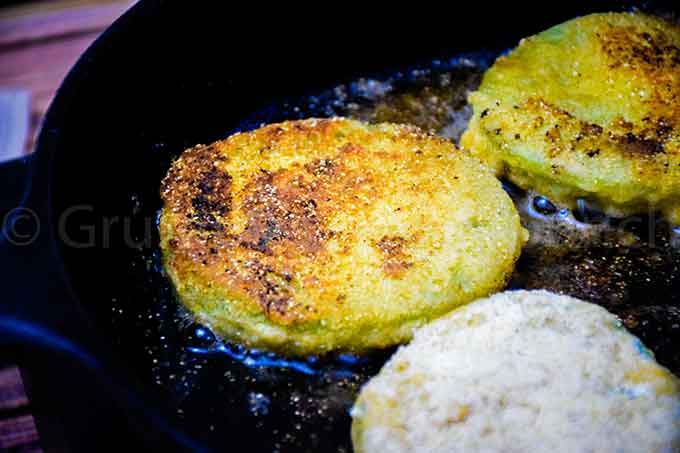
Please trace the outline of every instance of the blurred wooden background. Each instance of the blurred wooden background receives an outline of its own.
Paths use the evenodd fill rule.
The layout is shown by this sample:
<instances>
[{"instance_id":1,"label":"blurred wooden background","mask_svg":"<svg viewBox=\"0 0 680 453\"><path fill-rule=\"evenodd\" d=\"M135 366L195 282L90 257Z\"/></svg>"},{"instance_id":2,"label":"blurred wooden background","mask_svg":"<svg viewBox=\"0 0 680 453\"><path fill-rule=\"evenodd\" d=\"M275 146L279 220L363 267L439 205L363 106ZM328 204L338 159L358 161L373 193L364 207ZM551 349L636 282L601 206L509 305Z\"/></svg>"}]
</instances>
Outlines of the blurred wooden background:
<instances>
[{"instance_id":1,"label":"blurred wooden background","mask_svg":"<svg viewBox=\"0 0 680 453\"><path fill-rule=\"evenodd\" d=\"M96 38L104 29L132 5L133 0L53 0L13 2L10 6L0 6L0 161L20 156L31 152L43 117L60 83L79 56ZM24 390L19 368L6 362L0 356L0 452L32 452L41 451L38 433L29 401Z\"/></svg>"},{"instance_id":2,"label":"blurred wooden background","mask_svg":"<svg viewBox=\"0 0 680 453\"><path fill-rule=\"evenodd\" d=\"M55 0L19 2L13 6L0 8L0 161L32 150L36 132L43 116L60 83L79 56L103 30L126 10L134 2L130 0ZM17 141L16 132L26 128L25 140L19 140L23 146L6 145Z\"/></svg>"}]
</instances>

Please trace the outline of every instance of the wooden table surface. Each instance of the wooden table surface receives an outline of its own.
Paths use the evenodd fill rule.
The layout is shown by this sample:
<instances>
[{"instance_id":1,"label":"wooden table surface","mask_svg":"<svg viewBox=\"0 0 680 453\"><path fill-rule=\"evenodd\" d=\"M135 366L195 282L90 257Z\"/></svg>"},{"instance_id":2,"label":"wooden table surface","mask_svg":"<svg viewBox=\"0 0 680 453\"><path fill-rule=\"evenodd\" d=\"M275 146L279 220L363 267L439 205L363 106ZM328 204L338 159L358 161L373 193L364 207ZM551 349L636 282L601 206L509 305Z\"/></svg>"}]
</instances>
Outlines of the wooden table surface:
<instances>
[{"instance_id":1,"label":"wooden table surface","mask_svg":"<svg viewBox=\"0 0 680 453\"><path fill-rule=\"evenodd\" d=\"M41 451L39 445L39 439L34 419L30 413L30 405L23 386L19 369L15 366L10 366L0 370L0 451L10 451L33 452Z\"/></svg>"},{"instance_id":2,"label":"wooden table surface","mask_svg":"<svg viewBox=\"0 0 680 453\"><path fill-rule=\"evenodd\" d=\"M42 119L60 83L79 56L105 28L124 12L134 1L128 0L55 0L24 2L13 7L0 8L0 161L31 152ZM0 452L30 452L41 451L38 433L17 365L0 366ZM6 143L18 143L11 146Z\"/></svg>"},{"instance_id":3,"label":"wooden table surface","mask_svg":"<svg viewBox=\"0 0 680 453\"><path fill-rule=\"evenodd\" d=\"M62 80L81 54L105 28L124 12L133 2L129 0L58 0L56 1L32 1L9 8L0 8L0 91L23 92L27 93L30 99L26 107L28 111L24 112L21 107L17 107L13 115L28 115L29 129L22 152L30 152L33 147L35 136L43 116ZM0 161L10 157L0 149Z\"/></svg>"}]
</instances>

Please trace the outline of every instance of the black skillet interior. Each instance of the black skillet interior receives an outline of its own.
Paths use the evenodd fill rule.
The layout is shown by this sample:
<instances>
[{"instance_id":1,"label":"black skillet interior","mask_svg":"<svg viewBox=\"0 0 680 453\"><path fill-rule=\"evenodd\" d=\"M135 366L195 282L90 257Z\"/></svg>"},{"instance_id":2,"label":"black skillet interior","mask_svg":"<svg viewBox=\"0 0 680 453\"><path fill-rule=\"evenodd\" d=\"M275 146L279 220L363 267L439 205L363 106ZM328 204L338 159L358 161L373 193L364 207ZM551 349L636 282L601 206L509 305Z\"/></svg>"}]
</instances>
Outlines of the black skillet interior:
<instances>
[{"instance_id":1,"label":"black skillet interior","mask_svg":"<svg viewBox=\"0 0 680 453\"><path fill-rule=\"evenodd\" d=\"M159 266L155 222L160 205L159 184L174 157L190 145L214 141L241 127L253 127L259 119L275 121L298 116L329 114L308 101L302 111L268 108L285 100L318 93L361 76L385 74L465 53L509 48L521 38L564 20L587 12L668 6L653 2L559 2L552 4L467 5L449 13L429 4L370 11L364 6L334 5L304 12L276 11L264 5L217 6L217 2L192 3L148 0L139 3L89 50L67 79L49 113L39 144L39 164L50 172L48 206L66 281L50 286L68 286L84 317L82 328L109 346L97 354L99 360L126 369L119 384L139 394L147 407L157 409L164 420L209 448L257 451L351 451L348 408L361 383L378 370L390 351L379 352L370 357L321 357L292 361L260 353L251 353L221 343L182 313ZM87 336L73 334L86 347ZM61 290L50 294L63 299Z\"/></svg>"}]
</instances>

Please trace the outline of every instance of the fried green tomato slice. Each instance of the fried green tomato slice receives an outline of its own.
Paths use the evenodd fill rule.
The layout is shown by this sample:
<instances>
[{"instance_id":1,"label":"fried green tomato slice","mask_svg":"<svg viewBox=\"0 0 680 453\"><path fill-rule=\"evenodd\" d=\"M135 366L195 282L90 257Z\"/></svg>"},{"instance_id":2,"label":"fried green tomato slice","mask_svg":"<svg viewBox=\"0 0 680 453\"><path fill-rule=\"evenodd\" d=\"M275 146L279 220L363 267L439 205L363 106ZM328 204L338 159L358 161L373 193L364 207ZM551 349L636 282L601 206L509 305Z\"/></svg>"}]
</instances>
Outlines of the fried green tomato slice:
<instances>
[{"instance_id":1,"label":"fried green tomato slice","mask_svg":"<svg viewBox=\"0 0 680 453\"><path fill-rule=\"evenodd\" d=\"M369 125L347 119L312 119L274 124L209 145L190 148L175 161L162 185L163 206L160 229L164 265L182 303L200 320L228 340L289 355L320 353L332 350L359 351L408 341L413 328L474 299L504 287L527 236L511 201L491 172L480 162L443 140L412 127L387 124Z\"/></svg>"},{"instance_id":2,"label":"fried green tomato slice","mask_svg":"<svg viewBox=\"0 0 680 453\"><path fill-rule=\"evenodd\" d=\"M460 143L504 176L523 188L532 189L572 208L580 197L596 204L609 215L620 216L660 209L672 222L680 223L680 28L662 19L638 13L609 13L591 15L571 20L524 40L508 55L500 57L485 74L480 88L469 97L475 113Z\"/></svg>"}]
</instances>

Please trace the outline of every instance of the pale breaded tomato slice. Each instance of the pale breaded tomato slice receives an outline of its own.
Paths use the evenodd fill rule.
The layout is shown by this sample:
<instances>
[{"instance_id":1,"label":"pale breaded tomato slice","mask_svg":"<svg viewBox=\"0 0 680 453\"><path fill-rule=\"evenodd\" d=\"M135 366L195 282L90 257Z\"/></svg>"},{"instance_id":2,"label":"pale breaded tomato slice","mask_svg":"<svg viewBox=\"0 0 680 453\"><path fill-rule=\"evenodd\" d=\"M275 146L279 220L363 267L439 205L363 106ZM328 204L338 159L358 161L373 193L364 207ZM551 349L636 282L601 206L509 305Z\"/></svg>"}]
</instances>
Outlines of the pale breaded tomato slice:
<instances>
[{"instance_id":1,"label":"pale breaded tomato slice","mask_svg":"<svg viewBox=\"0 0 680 453\"><path fill-rule=\"evenodd\" d=\"M680 381L667 369L660 365L638 339L626 331L619 320L600 306L546 291L509 291L471 303L416 331L413 342L397 351L376 377L363 387L353 411L352 439L356 453L514 453L537 452L572 453L579 452L668 453L680 450Z\"/></svg>"}]
</instances>

